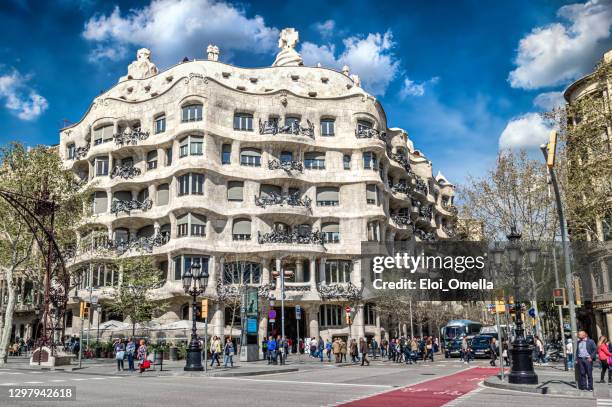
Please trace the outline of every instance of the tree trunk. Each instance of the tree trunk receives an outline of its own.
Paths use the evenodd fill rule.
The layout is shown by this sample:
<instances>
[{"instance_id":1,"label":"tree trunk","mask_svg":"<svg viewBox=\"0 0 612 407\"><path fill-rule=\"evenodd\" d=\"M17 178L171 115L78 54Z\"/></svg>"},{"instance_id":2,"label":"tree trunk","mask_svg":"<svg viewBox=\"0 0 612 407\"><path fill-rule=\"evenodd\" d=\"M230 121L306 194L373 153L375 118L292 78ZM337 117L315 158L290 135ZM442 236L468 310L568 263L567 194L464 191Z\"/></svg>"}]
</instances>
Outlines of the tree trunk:
<instances>
[{"instance_id":1,"label":"tree trunk","mask_svg":"<svg viewBox=\"0 0 612 407\"><path fill-rule=\"evenodd\" d=\"M12 325L16 296L16 291L13 280L14 267L5 268L5 276L7 284L8 300L5 311L4 323L0 340L0 365L6 364L8 360L8 348L10 344L10 338L12 329Z\"/></svg>"},{"instance_id":2,"label":"tree trunk","mask_svg":"<svg viewBox=\"0 0 612 407\"><path fill-rule=\"evenodd\" d=\"M132 324L132 337L136 336L135 335L135 328L136 324L134 321Z\"/></svg>"}]
</instances>

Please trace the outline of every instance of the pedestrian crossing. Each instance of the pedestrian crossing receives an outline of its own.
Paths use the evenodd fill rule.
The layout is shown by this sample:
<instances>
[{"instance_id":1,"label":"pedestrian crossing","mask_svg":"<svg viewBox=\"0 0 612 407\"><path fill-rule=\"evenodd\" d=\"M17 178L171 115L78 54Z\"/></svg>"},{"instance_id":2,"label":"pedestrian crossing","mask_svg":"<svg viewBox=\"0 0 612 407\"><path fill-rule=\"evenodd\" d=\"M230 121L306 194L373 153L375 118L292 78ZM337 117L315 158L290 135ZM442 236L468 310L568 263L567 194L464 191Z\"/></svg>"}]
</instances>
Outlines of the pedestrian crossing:
<instances>
[{"instance_id":1,"label":"pedestrian crossing","mask_svg":"<svg viewBox=\"0 0 612 407\"><path fill-rule=\"evenodd\" d=\"M469 398L480 392L485 389L482 387L478 387L472 391L464 394L461 396L443 405L442 407L455 407L465 405L470 405L468 404L464 404Z\"/></svg>"},{"instance_id":2,"label":"pedestrian crossing","mask_svg":"<svg viewBox=\"0 0 612 407\"><path fill-rule=\"evenodd\" d=\"M597 399L597 407L612 406L612 399L607 399L599 398L601 399Z\"/></svg>"},{"instance_id":3,"label":"pedestrian crossing","mask_svg":"<svg viewBox=\"0 0 612 407\"><path fill-rule=\"evenodd\" d=\"M48 385L63 384L67 385L74 382L101 381L119 379L128 379L139 376L136 375L124 376L88 376L79 374L78 378L74 375L68 375L61 379L57 379L58 375L51 375L45 376L45 372L37 371L13 371L9 369L0 369L0 387L22 385L26 384L31 385L37 385L50 384ZM37 381L29 375L36 375ZM160 378L165 376L156 376ZM42 374L44 376L38 376Z\"/></svg>"}]
</instances>

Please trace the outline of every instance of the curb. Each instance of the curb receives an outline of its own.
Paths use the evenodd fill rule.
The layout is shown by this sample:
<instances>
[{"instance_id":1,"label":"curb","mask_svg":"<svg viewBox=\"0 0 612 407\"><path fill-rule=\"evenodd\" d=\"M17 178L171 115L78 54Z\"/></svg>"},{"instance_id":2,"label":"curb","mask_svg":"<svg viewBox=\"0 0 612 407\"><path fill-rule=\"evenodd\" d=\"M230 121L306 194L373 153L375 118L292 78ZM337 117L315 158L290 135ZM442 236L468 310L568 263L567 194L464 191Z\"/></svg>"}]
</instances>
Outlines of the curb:
<instances>
[{"instance_id":1,"label":"curb","mask_svg":"<svg viewBox=\"0 0 612 407\"><path fill-rule=\"evenodd\" d=\"M594 392L583 391L575 389L561 390L557 390L551 391L550 387L539 385L538 387L531 385L513 384L499 381L499 377L494 376L494 379L488 378L483 381L483 385L487 387L496 389L517 391L527 393L547 395L553 395L568 396L591 399L595 399Z\"/></svg>"}]
</instances>

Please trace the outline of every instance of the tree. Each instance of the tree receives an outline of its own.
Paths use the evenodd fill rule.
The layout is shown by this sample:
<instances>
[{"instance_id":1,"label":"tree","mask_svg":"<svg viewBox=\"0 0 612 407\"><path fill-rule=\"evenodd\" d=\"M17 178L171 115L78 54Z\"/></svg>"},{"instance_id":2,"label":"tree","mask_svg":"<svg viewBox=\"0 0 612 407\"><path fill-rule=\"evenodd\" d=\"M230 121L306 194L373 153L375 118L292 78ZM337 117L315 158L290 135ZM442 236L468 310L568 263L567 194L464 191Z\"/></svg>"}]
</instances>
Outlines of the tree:
<instances>
[{"instance_id":1,"label":"tree","mask_svg":"<svg viewBox=\"0 0 612 407\"><path fill-rule=\"evenodd\" d=\"M61 250L71 247L77 242L74 230L82 218L84 197L80 184L71 171L65 168L57 152L45 146L27 148L19 143L12 143L0 148L0 189L28 197L40 197L43 186L49 191L57 206L54 216L54 230L55 238ZM0 269L7 284L8 303L4 310L0 338L0 364L6 363L16 297L14 281L17 273L27 278L39 287L43 287L44 267L38 247L34 245L34 237L26 222L6 201L0 198Z\"/></svg>"},{"instance_id":2,"label":"tree","mask_svg":"<svg viewBox=\"0 0 612 407\"><path fill-rule=\"evenodd\" d=\"M130 320L132 325L132 335L135 335L135 330L136 324L148 321L152 318L155 312L159 312L167 307L167 303L153 296L152 290L161 286L164 281L159 270L155 265L151 256L139 255L134 257L130 257L118 260L118 263L121 275L119 286L112 292L110 302L105 306L109 311L116 314L120 314L125 318Z\"/></svg>"}]
</instances>

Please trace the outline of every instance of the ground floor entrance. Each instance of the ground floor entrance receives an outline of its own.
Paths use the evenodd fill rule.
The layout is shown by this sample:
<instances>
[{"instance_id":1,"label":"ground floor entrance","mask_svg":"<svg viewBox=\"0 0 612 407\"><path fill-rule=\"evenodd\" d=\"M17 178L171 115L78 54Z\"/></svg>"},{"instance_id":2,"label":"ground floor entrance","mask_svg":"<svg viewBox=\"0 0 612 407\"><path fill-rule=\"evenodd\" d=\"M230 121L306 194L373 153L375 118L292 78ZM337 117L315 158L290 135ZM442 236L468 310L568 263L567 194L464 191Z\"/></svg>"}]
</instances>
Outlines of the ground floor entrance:
<instances>
[{"instance_id":1,"label":"ground floor entrance","mask_svg":"<svg viewBox=\"0 0 612 407\"><path fill-rule=\"evenodd\" d=\"M284 327L285 335L288 340L291 339L292 347L292 352L297 351L297 347L298 339L306 337L308 333L306 330L306 323L304 319L304 313L299 321L296 317L296 310L294 306L284 306L285 313L284 316ZM281 306L273 308L276 313L276 317L273 323L268 320L267 337L271 335L275 337L282 334L282 329ZM299 337L298 336L298 330L299 332Z\"/></svg>"}]
</instances>

